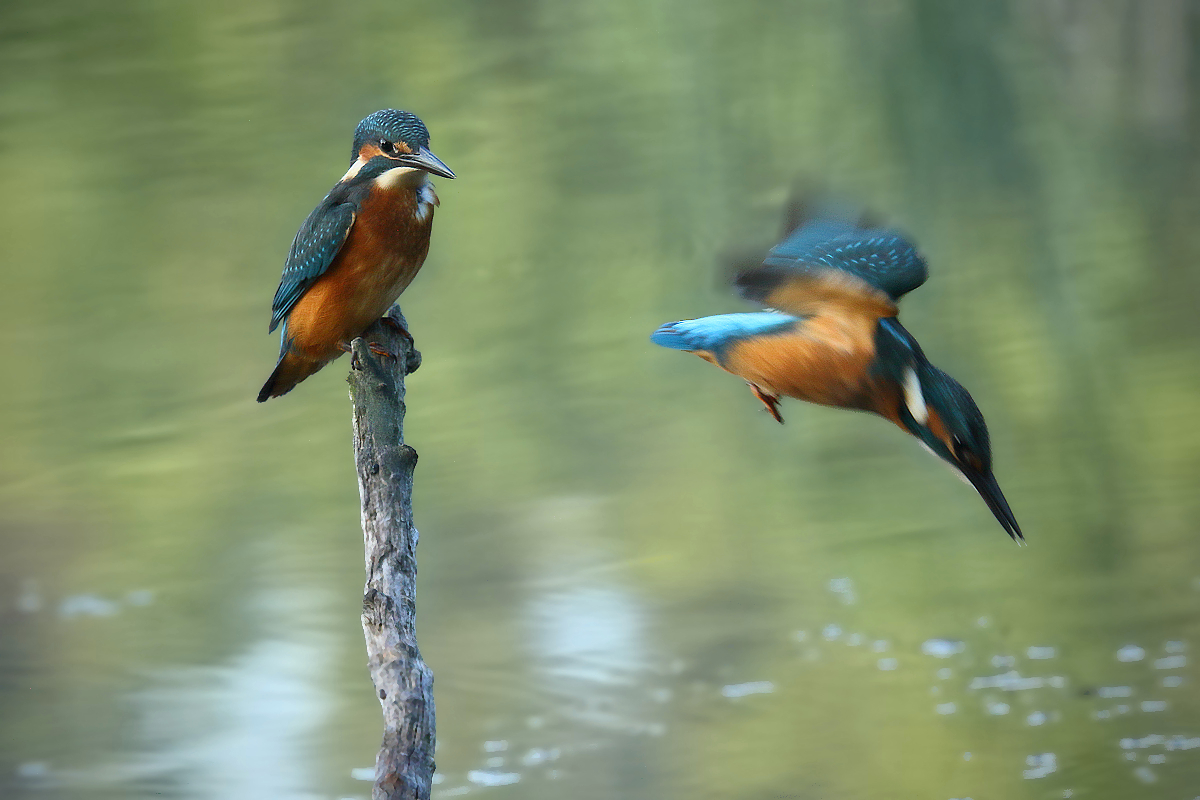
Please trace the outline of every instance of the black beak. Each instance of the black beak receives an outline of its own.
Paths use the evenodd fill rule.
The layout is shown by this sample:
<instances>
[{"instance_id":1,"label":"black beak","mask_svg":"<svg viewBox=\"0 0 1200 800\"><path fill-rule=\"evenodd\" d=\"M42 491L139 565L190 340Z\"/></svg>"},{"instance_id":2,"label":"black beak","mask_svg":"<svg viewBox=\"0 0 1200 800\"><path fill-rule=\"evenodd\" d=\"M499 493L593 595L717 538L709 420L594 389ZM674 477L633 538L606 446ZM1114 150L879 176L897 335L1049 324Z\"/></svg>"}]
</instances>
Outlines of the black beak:
<instances>
[{"instance_id":1,"label":"black beak","mask_svg":"<svg viewBox=\"0 0 1200 800\"><path fill-rule=\"evenodd\" d=\"M989 508L1011 538L1018 543L1023 543L1025 540L1018 524L992 472L982 473L963 469L963 473L987 504Z\"/></svg>"},{"instance_id":2,"label":"black beak","mask_svg":"<svg viewBox=\"0 0 1200 800\"><path fill-rule=\"evenodd\" d=\"M398 159L407 165L415 167L438 176L452 179L456 176L442 161L426 148L422 147L416 154L405 154Z\"/></svg>"}]
</instances>

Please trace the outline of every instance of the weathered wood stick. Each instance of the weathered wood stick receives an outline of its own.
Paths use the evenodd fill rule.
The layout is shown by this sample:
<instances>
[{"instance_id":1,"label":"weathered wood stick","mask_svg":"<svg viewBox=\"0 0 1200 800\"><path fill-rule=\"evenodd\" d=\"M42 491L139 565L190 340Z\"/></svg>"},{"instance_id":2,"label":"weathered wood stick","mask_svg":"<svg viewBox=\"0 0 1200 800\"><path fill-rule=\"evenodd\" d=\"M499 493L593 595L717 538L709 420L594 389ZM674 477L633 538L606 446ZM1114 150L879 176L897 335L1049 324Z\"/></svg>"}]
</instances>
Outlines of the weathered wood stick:
<instances>
[{"instance_id":1,"label":"weathered wood stick","mask_svg":"<svg viewBox=\"0 0 1200 800\"><path fill-rule=\"evenodd\" d=\"M417 452L403 442L405 377L420 365L420 356L409 339L389 324L375 323L362 338L353 340L349 380L353 411L354 445L361 500L366 569L362 620L370 672L383 711L384 735L377 759L373 800L429 800L434 769L435 721L432 672L422 660L415 633L416 551L419 536L412 520L411 496ZM375 343L396 354L396 358L373 355L367 343ZM398 305L387 314L407 328Z\"/></svg>"}]
</instances>

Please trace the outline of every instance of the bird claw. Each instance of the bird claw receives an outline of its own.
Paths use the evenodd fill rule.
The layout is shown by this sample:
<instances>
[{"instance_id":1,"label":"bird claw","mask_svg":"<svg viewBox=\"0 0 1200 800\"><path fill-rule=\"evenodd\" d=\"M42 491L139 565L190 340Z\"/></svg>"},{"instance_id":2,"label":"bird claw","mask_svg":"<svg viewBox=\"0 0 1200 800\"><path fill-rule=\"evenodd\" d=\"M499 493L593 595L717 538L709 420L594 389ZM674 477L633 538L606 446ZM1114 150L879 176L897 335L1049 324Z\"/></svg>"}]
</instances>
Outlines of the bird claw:
<instances>
[{"instance_id":1,"label":"bird claw","mask_svg":"<svg viewBox=\"0 0 1200 800\"><path fill-rule=\"evenodd\" d=\"M357 354L354 352L350 343L345 341L340 341L337 343L337 347L340 351L352 354L351 355L351 369L356 371L361 369Z\"/></svg>"},{"instance_id":2,"label":"bird claw","mask_svg":"<svg viewBox=\"0 0 1200 800\"><path fill-rule=\"evenodd\" d=\"M390 358L394 361L398 359L398 355L380 343L374 342L368 342L367 347L370 352L377 356ZM351 364L352 369L360 369L357 355L354 351L350 343L341 340L337 346L340 351L351 353L352 357Z\"/></svg>"},{"instance_id":3,"label":"bird claw","mask_svg":"<svg viewBox=\"0 0 1200 800\"><path fill-rule=\"evenodd\" d=\"M415 346L415 342L411 334L402 322L389 314L382 317L381 322L392 329L403 337L408 341L410 346Z\"/></svg>"},{"instance_id":4,"label":"bird claw","mask_svg":"<svg viewBox=\"0 0 1200 800\"><path fill-rule=\"evenodd\" d=\"M398 355L381 344L374 342L368 342L367 345L368 349L374 354L381 357L386 357L394 360L398 359Z\"/></svg>"}]
</instances>

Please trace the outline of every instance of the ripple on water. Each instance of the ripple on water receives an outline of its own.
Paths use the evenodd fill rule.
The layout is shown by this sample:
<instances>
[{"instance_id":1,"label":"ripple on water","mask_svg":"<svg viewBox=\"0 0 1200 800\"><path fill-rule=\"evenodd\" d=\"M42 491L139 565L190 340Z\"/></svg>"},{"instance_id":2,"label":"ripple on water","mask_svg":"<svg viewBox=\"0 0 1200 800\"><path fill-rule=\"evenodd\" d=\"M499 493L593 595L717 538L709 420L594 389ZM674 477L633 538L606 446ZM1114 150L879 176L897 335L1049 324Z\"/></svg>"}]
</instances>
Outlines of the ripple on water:
<instances>
[{"instance_id":1,"label":"ripple on water","mask_svg":"<svg viewBox=\"0 0 1200 800\"><path fill-rule=\"evenodd\" d=\"M852 580L849 577L833 578L828 583L828 587L831 592L838 596L842 603L849 605L853 605L857 600Z\"/></svg>"},{"instance_id":2,"label":"ripple on water","mask_svg":"<svg viewBox=\"0 0 1200 800\"><path fill-rule=\"evenodd\" d=\"M1053 753L1032 754L1026 758L1026 766L1029 767L1022 772L1025 779L1041 779L1057 771L1057 766L1056 755Z\"/></svg>"},{"instance_id":3,"label":"ripple on water","mask_svg":"<svg viewBox=\"0 0 1200 800\"><path fill-rule=\"evenodd\" d=\"M965 650L965 643L961 641L937 638L927 640L922 643L921 650L923 654L937 658L948 658Z\"/></svg>"},{"instance_id":4,"label":"ripple on water","mask_svg":"<svg viewBox=\"0 0 1200 800\"><path fill-rule=\"evenodd\" d=\"M732 684L722 687L721 694L727 698L739 698L755 694L773 693L775 689L774 683L767 681L755 681L738 684Z\"/></svg>"},{"instance_id":5,"label":"ripple on water","mask_svg":"<svg viewBox=\"0 0 1200 800\"><path fill-rule=\"evenodd\" d=\"M36 762L26 762L19 765L16 770L16 775L20 778L26 780L39 780L49 777L50 773L48 762L34 761Z\"/></svg>"},{"instance_id":6,"label":"ripple on water","mask_svg":"<svg viewBox=\"0 0 1200 800\"><path fill-rule=\"evenodd\" d=\"M1116 654L1117 660L1121 662L1135 662L1143 660L1145 656L1145 650L1139 646L1130 644L1119 649Z\"/></svg>"},{"instance_id":7,"label":"ripple on water","mask_svg":"<svg viewBox=\"0 0 1200 800\"><path fill-rule=\"evenodd\" d=\"M59 616L64 619L71 619L84 616L95 617L112 617L119 611L119 604L95 595L85 594L70 595L63 599L59 607Z\"/></svg>"},{"instance_id":8,"label":"ripple on water","mask_svg":"<svg viewBox=\"0 0 1200 800\"><path fill-rule=\"evenodd\" d=\"M511 772L502 772L487 770L470 770L467 774L467 780L472 783L480 786L491 787L511 785L519 782L521 777L519 773Z\"/></svg>"},{"instance_id":9,"label":"ripple on water","mask_svg":"<svg viewBox=\"0 0 1200 800\"><path fill-rule=\"evenodd\" d=\"M1173 670L1182 668L1186 666L1188 662L1186 655L1172 655L1157 659L1153 663L1154 669L1165 670Z\"/></svg>"},{"instance_id":10,"label":"ripple on water","mask_svg":"<svg viewBox=\"0 0 1200 800\"><path fill-rule=\"evenodd\" d=\"M1035 676L1023 677L1014 669L1007 672L992 676L978 676L973 678L968 685L969 690L995 688L1007 691L1020 691L1047 687L1056 688L1064 688L1067 680L1062 676L1039 677Z\"/></svg>"}]
</instances>

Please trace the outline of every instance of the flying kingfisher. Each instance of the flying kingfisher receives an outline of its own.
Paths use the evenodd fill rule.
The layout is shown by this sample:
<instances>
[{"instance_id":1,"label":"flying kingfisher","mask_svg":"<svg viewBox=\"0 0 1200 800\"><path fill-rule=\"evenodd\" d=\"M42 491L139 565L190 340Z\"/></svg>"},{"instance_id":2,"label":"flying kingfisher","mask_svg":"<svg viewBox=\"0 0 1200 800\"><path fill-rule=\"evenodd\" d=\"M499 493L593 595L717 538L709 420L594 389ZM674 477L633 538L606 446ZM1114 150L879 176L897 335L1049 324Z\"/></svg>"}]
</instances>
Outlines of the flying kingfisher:
<instances>
[{"instance_id":1,"label":"flying kingfisher","mask_svg":"<svg viewBox=\"0 0 1200 800\"><path fill-rule=\"evenodd\" d=\"M826 209L813 213L795 203L789 210L784 239L769 251L762 263L738 274L734 284L742 296L767 308L763 312L728 314L669 323L656 330L650 340L664 347L691 352L746 381L751 390L778 422L783 423L778 406L782 395L823 405L874 412L895 423L942 459L976 489L1009 536L1019 543L1025 539L993 474L989 436L983 416L965 387L930 363L915 339L897 320L899 298L926 282L927 265L911 243L898 231L876 227L859 217Z\"/></svg>"},{"instance_id":2,"label":"flying kingfisher","mask_svg":"<svg viewBox=\"0 0 1200 800\"><path fill-rule=\"evenodd\" d=\"M434 207L440 204L428 175L455 178L454 173L428 149L429 131L418 117L406 111L383 109L361 120L355 131L350 168L302 224L292 244L273 303L269 333L282 324L280 358L257 397L259 402L284 394L350 348L350 342L381 318L399 328L399 322L383 316L415 277L428 253ZM379 355L391 355L375 344L371 350Z\"/></svg>"}]
</instances>

